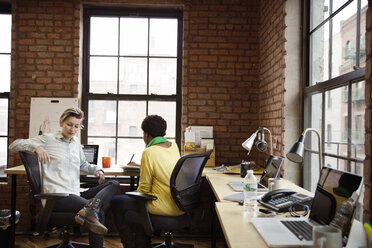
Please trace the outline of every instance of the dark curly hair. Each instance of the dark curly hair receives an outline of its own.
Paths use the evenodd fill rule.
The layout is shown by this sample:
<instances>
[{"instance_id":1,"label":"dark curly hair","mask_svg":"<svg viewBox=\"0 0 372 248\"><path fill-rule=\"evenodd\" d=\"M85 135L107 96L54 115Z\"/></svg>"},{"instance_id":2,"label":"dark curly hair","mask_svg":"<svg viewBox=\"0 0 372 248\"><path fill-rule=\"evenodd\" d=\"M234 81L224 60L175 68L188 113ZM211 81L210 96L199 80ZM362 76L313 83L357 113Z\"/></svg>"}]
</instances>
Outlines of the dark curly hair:
<instances>
[{"instance_id":1,"label":"dark curly hair","mask_svg":"<svg viewBox=\"0 0 372 248\"><path fill-rule=\"evenodd\" d=\"M155 137L159 136L163 137L166 133L167 125L166 121L160 116L156 115L148 115L143 121L141 127L144 132L148 133L151 137L155 138Z\"/></svg>"}]
</instances>

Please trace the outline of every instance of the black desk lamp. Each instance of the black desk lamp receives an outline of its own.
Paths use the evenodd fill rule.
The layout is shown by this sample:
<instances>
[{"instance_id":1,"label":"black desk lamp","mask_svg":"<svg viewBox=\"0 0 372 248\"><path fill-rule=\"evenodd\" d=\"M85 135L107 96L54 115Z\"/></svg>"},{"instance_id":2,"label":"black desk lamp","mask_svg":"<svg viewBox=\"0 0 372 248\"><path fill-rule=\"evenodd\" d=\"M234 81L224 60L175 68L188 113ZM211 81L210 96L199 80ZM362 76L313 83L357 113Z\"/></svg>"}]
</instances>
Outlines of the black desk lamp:
<instances>
[{"instance_id":1,"label":"black desk lamp","mask_svg":"<svg viewBox=\"0 0 372 248\"><path fill-rule=\"evenodd\" d=\"M301 135L298 140L292 147L286 155L287 158L291 161L297 163L301 163L303 162L304 150L304 145L306 134L308 131L312 131L316 133L318 137L318 146L319 154L318 152L319 158L319 172L321 171L322 167L322 157L321 140L319 132L315 129L311 128L307 128Z\"/></svg>"}]
</instances>

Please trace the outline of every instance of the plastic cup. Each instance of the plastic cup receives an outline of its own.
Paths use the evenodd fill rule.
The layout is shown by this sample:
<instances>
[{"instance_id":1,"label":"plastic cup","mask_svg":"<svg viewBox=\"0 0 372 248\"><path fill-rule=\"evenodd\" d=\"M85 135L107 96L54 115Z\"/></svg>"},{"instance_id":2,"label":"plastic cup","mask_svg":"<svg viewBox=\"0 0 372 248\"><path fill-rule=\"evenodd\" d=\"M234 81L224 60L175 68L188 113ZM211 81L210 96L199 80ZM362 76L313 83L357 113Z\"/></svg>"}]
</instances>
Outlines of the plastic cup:
<instances>
[{"instance_id":1,"label":"plastic cup","mask_svg":"<svg viewBox=\"0 0 372 248\"><path fill-rule=\"evenodd\" d=\"M102 168L110 168L111 164L111 157L102 157Z\"/></svg>"}]
</instances>

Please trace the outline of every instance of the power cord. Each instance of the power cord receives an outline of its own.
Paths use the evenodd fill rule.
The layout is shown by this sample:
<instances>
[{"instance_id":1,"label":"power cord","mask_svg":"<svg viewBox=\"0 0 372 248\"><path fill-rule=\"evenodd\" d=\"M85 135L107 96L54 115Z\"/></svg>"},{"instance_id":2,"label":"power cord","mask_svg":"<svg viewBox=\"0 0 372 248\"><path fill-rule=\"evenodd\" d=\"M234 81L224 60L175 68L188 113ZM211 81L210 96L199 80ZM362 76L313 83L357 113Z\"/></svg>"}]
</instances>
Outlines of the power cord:
<instances>
[{"instance_id":1,"label":"power cord","mask_svg":"<svg viewBox=\"0 0 372 248\"><path fill-rule=\"evenodd\" d=\"M306 216L308 213L310 209L309 206L301 203L293 203L289 208L289 212L292 217L299 217Z\"/></svg>"}]
</instances>

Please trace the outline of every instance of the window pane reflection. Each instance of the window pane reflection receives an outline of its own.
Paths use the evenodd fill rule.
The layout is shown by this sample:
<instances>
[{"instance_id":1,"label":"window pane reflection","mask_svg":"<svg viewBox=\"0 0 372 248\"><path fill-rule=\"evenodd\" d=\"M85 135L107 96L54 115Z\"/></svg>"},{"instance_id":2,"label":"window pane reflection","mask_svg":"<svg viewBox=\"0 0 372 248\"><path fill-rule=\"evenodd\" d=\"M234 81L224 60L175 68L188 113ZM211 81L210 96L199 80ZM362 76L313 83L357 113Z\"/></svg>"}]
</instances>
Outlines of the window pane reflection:
<instances>
[{"instance_id":1,"label":"window pane reflection","mask_svg":"<svg viewBox=\"0 0 372 248\"><path fill-rule=\"evenodd\" d=\"M10 14L0 14L0 24L1 22L0 29L1 36L0 43L0 53L11 53L11 34L12 18Z\"/></svg>"},{"instance_id":2,"label":"window pane reflection","mask_svg":"<svg viewBox=\"0 0 372 248\"><path fill-rule=\"evenodd\" d=\"M150 59L149 72L149 93L151 93L163 95L167 95L176 94L176 85L177 59L161 59L157 58L155 59Z\"/></svg>"},{"instance_id":3,"label":"window pane reflection","mask_svg":"<svg viewBox=\"0 0 372 248\"><path fill-rule=\"evenodd\" d=\"M346 86L325 92L325 98L327 102L325 106L325 144L324 148L326 153L338 155L347 156L347 133L348 105L346 100L345 102L345 93L347 97Z\"/></svg>"},{"instance_id":4,"label":"window pane reflection","mask_svg":"<svg viewBox=\"0 0 372 248\"><path fill-rule=\"evenodd\" d=\"M150 56L170 56L177 57L177 19L150 19Z\"/></svg>"},{"instance_id":5,"label":"window pane reflection","mask_svg":"<svg viewBox=\"0 0 372 248\"><path fill-rule=\"evenodd\" d=\"M147 55L148 47L148 18L120 18L120 55L144 56Z\"/></svg>"},{"instance_id":6,"label":"window pane reflection","mask_svg":"<svg viewBox=\"0 0 372 248\"><path fill-rule=\"evenodd\" d=\"M141 137L143 136L143 133L141 127L142 122L146 115L146 101L120 101L119 104L119 111L118 109L119 117L118 136Z\"/></svg>"},{"instance_id":7,"label":"window pane reflection","mask_svg":"<svg viewBox=\"0 0 372 248\"><path fill-rule=\"evenodd\" d=\"M8 136L8 99L0 99L0 135ZM5 146L6 148L6 145Z\"/></svg>"},{"instance_id":8,"label":"window pane reflection","mask_svg":"<svg viewBox=\"0 0 372 248\"><path fill-rule=\"evenodd\" d=\"M117 42L118 38L118 18L100 17L91 17L90 44L90 55L118 55L118 46Z\"/></svg>"},{"instance_id":9,"label":"window pane reflection","mask_svg":"<svg viewBox=\"0 0 372 248\"><path fill-rule=\"evenodd\" d=\"M92 116L88 120L88 125L89 127L88 132L88 136L103 136L107 135L111 136L115 136L116 132L116 101L93 100L89 101L89 112Z\"/></svg>"},{"instance_id":10,"label":"window pane reflection","mask_svg":"<svg viewBox=\"0 0 372 248\"><path fill-rule=\"evenodd\" d=\"M11 66L11 56L9 55L4 54L0 54L0 92L10 92L10 84Z\"/></svg>"},{"instance_id":11,"label":"window pane reflection","mask_svg":"<svg viewBox=\"0 0 372 248\"><path fill-rule=\"evenodd\" d=\"M313 29L317 26L327 18L329 17L329 0L311 0L310 3L311 23L311 29Z\"/></svg>"},{"instance_id":12,"label":"window pane reflection","mask_svg":"<svg viewBox=\"0 0 372 248\"><path fill-rule=\"evenodd\" d=\"M119 94L147 94L147 58L120 58L119 87Z\"/></svg>"},{"instance_id":13,"label":"window pane reflection","mask_svg":"<svg viewBox=\"0 0 372 248\"><path fill-rule=\"evenodd\" d=\"M364 96L365 88L365 81L361 81L353 84L352 87L352 97L351 124L352 122L351 132L349 135L351 142L351 157L359 159L364 160L365 156L365 120L364 116L366 107L365 100L365 94Z\"/></svg>"},{"instance_id":14,"label":"window pane reflection","mask_svg":"<svg viewBox=\"0 0 372 248\"><path fill-rule=\"evenodd\" d=\"M329 32L328 23L327 23L313 33L310 38L310 85L314 85L318 82L322 82L328 79L328 62L329 40Z\"/></svg>"},{"instance_id":15,"label":"window pane reflection","mask_svg":"<svg viewBox=\"0 0 372 248\"><path fill-rule=\"evenodd\" d=\"M333 30L332 41L332 78L333 78L346 73L354 70L353 68L356 64L356 30L357 24L356 20L357 6L357 1L354 1L345 8L332 19Z\"/></svg>"},{"instance_id":16,"label":"window pane reflection","mask_svg":"<svg viewBox=\"0 0 372 248\"><path fill-rule=\"evenodd\" d=\"M90 62L90 86L89 91L92 93L117 93L117 65L118 61L117 58L95 57L91 57Z\"/></svg>"},{"instance_id":17,"label":"window pane reflection","mask_svg":"<svg viewBox=\"0 0 372 248\"><path fill-rule=\"evenodd\" d=\"M145 148L145 144L142 138L138 139L118 139L118 162L116 162L120 165L124 165L128 164L133 154L134 154L134 156L132 162L136 162L136 163L140 164L142 153Z\"/></svg>"},{"instance_id":18,"label":"window pane reflection","mask_svg":"<svg viewBox=\"0 0 372 248\"><path fill-rule=\"evenodd\" d=\"M167 122L167 126L166 137L174 138L176 134L175 129L176 131L176 103L174 102L162 102L150 101L149 104L149 115L154 114L162 116L166 121Z\"/></svg>"}]
</instances>

